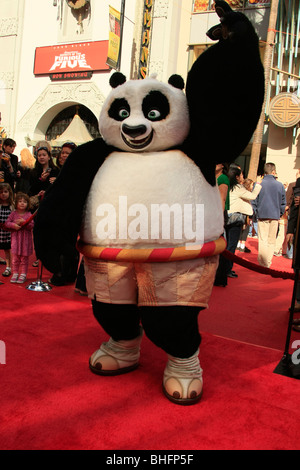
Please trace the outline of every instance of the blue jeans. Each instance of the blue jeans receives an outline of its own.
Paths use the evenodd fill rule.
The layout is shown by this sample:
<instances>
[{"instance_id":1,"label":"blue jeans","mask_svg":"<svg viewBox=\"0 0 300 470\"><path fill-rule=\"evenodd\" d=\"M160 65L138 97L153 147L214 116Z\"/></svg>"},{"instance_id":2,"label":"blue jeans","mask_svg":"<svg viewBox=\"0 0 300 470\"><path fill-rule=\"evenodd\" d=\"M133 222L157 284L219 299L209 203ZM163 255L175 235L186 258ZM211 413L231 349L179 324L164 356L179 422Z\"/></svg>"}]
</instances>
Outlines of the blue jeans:
<instances>
[{"instance_id":1,"label":"blue jeans","mask_svg":"<svg viewBox=\"0 0 300 470\"><path fill-rule=\"evenodd\" d=\"M226 228L227 246L227 250L232 253L234 254L239 240L241 235L242 225L234 226L235 225L227 227ZM227 274L229 274L232 269L233 265L233 261L227 260Z\"/></svg>"},{"instance_id":2,"label":"blue jeans","mask_svg":"<svg viewBox=\"0 0 300 470\"><path fill-rule=\"evenodd\" d=\"M286 251L286 255L289 259L293 259L293 245L291 245L290 249L288 246Z\"/></svg>"}]
</instances>

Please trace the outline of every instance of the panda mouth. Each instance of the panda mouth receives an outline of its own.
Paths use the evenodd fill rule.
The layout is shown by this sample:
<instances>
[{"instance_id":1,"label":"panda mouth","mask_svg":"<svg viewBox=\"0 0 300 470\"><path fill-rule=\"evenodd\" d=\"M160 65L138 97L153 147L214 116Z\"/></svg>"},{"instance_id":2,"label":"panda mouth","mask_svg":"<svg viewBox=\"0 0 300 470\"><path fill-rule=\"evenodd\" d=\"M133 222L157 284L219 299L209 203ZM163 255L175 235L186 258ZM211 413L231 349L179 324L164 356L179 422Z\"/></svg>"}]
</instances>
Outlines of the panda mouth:
<instances>
[{"instance_id":1,"label":"panda mouth","mask_svg":"<svg viewBox=\"0 0 300 470\"><path fill-rule=\"evenodd\" d=\"M150 144L152 140L153 136L153 129L150 134L146 137L142 139L130 139L126 137L123 133L121 133L123 140L130 148L139 150L144 148Z\"/></svg>"}]
</instances>

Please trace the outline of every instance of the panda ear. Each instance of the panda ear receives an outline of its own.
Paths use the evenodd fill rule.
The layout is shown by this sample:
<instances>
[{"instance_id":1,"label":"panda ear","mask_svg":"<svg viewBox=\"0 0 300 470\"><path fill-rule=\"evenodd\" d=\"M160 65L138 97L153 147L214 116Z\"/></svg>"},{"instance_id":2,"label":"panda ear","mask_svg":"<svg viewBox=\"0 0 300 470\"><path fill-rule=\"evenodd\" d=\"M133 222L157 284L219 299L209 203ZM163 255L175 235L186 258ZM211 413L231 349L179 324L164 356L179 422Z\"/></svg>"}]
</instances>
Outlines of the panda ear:
<instances>
[{"instance_id":1,"label":"panda ear","mask_svg":"<svg viewBox=\"0 0 300 470\"><path fill-rule=\"evenodd\" d=\"M231 7L230 7L228 3L222 0L216 0L214 7L216 12L219 17L219 18L223 18L226 13L229 13L233 11Z\"/></svg>"},{"instance_id":2,"label":"panda ear","mask_svg":"<svg viewBox=\"0 0 300 470\"><path fill-rule=\"evenodd\" d=\"M115 72L110 78L109 83L112 88L115 88L122 84L126 82L126 77L120 72Z\"/></svg>"},{"instance_id":3,"label":"panda ear","mask_svg":"<svg viewBox=\"0 0 300 470\"><path fill-rule=\"evenodd\" d=\"M175 74L169 77L168 83L174 87L183 90L184 88L184 81L182 77L179 75Z\"/></svg>"},{"instance_id":4,"label":"panda ear","mask_svg":"<svg viewBox=\"0 0 300 470\"><path fill-rule=\"evenodd\" d=\"M212 27L208 30L206 34L210 39L214 41L219 40L223 37L225 39L224 35L224 31L222 27L222 23L224 19L225 16L233 12L231 8L228 4L228 3L222 0L216 0L214 6L216 12L220 19L221 23L217 25Z\"/></svg>"},{"instance_id":5,"label":"panda ear","mask_svg":"<svg viewBox=\"0 0 300 470\"><path fill-rule=\"evenodd\" d=\"M222 35L222 25L220 24L217 25L212 27L206 32L206 34L210 39L214 41L217 40L221 39Z\"/></svg>"}]
</instances>

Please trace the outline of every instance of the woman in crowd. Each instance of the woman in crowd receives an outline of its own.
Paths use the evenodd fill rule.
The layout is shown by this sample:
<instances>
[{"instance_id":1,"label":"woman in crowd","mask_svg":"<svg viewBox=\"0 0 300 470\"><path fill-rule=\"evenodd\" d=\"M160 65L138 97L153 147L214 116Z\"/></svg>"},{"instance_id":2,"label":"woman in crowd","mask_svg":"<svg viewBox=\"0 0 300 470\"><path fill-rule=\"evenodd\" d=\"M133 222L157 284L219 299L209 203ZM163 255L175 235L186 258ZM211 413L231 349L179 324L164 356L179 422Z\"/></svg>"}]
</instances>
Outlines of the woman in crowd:
<instances>
[{"instance_id":1,"label":"woman in crowd","mask_svg":"<svg viewBox=\"0 0 300 470\"><path fill-rule=\"evenodd\" d=\"M247 215L245 223L242 228L240 238L237 247L237 249L242 252L249 253L252 251L250 249L246 247L246 243L248 236L250 228L251 218L250 220L251 215ZM243 185L247 190L252 192L254 187L254 183L252 179L247 178L243 181ZM251 205L250 201L247 202Z\"/></svg>"},{"instance_id":2,"label":"woman in crowd","mask_svg":"<svg viewBox=\"0 0 300 470\"><path fill-rule=\"evenodd\" d=\"M65 142L61 148L61 149L58 156L56 158L56 166L59 170L59 172L62 168L67 159L70 154L77 146L75 143L71 142ZM53 178L52 184L53 183L56 178Z\"/></svg>"},{"instance_id":3,"label":"woman in crowd","mask_svg":"<svg viewBox=\"0 0 300 470\"><path fill-rule=\"evenodd\" d=\"M42 197L44 193L52 183L53 183L59 172L59 169L55 166L48 146L44 146L37 148L37 157L35 165L30 175L30 185L29 196L35 196Z\"/></svg>"},{"instance_id":4,"label":"woman in crowd","mask_svg":"<svg viewBox=\"0 0 300 470\"><path fill-rule=\"evenodd\" d=\"M56 162L56 166L60 169L61 169L71 152L77 147L75 143L71 142L66 142L62 145L61 150L59 155L57 158Z\"/></svg>"},{"instance_id":5,"label":"woman in crowd","mask_svg":"<svg viewBox=\"0 0 300 470\"><path fill-rule=\"evenodd\" d=\"M18 165L18 171L17 169L16 179L15 192L22 192L28 194L30 190L30 178L31 172L35 165L36 161L29 149L25 148L20 151L21 160Z\"/></svg>"},{"instance_id":6,"label":"woman in crowd","mask_svg":"<svg viewBox=\"0 0 300 470\"><path fill-rule=\"evenodd\" d=\"M253 214L253 210L250 201L256 199L261 189L261 185L257 182L252 192L247 190L243 185L244 179L243 173L241 169L237 167L231 167L228 172L228 175L230 183L230 190L229 194L230 200L230 209L228 213L228 221L226 226L227 248L231 253L235 253L239 239L241 234L242 228L246 221L247 216L251 216ZM227 267L227 276L233 278L239 277L232 269L234 263L228 260Z\"/></svg>"},{"instance_id":7,"label":"woman in crowd","mask_svg":"<svg viewBox=\"0 0 300 470\"><path fill-rule=\"evenodd\" d=\"M33 212L38 209L41 200L45 192L51 185L55 180L59 172L59 170L54 164L51 154L51 148L49 144L44 141L40 147L37 147L36 160L34 168L30 171L29 182L29 189L28 193L30 197L31 212ZM38 259L33 264L34 267L38 266Z\"/></svg>"}]
</instances>

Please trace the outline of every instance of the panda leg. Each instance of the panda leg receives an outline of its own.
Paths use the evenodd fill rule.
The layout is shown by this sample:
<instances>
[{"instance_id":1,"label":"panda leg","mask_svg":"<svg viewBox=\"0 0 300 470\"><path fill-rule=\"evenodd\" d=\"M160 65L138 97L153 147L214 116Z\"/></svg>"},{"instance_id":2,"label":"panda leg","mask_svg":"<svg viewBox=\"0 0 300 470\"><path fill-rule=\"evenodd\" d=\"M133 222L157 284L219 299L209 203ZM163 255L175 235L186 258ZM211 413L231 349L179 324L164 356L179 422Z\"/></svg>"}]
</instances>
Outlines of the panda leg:
<instances>
[{"instance_id":1,"label":"panda leg","mask_svg":"<svg viewBox=\"0 0 300 470\"><path fill-rule=\"evenodd\" d=\"M110 335L108 342L102 343L99 349L94 352L90 358L89 364L91 371L99 375L117 375L129 372L137 368L139 364L140 346L142 339L143 331L140 325L140 319L138 309L136 305L123 305L102 303L94 300L92 302L94 315L97 320L105 331Z\"/></svg>"},{"instance_id":2,"label":"panda leg","mask_svg":"<svg viewBox=\"0 0 300 470\"><path fill-rule=\"evenodd\" d=\"M164 393L168 399L177 404L184 405L196 404L201 398L203 386L202 371L198 357L201 338L198 327L198 314L201 309L200 307L178 306L169 306L167 307L140 307L141 313L142 324L146 334L152 342L162 349L167 353L168 361L164 372L163 381L163 389Z\"/></svg>"}]
</instances>

